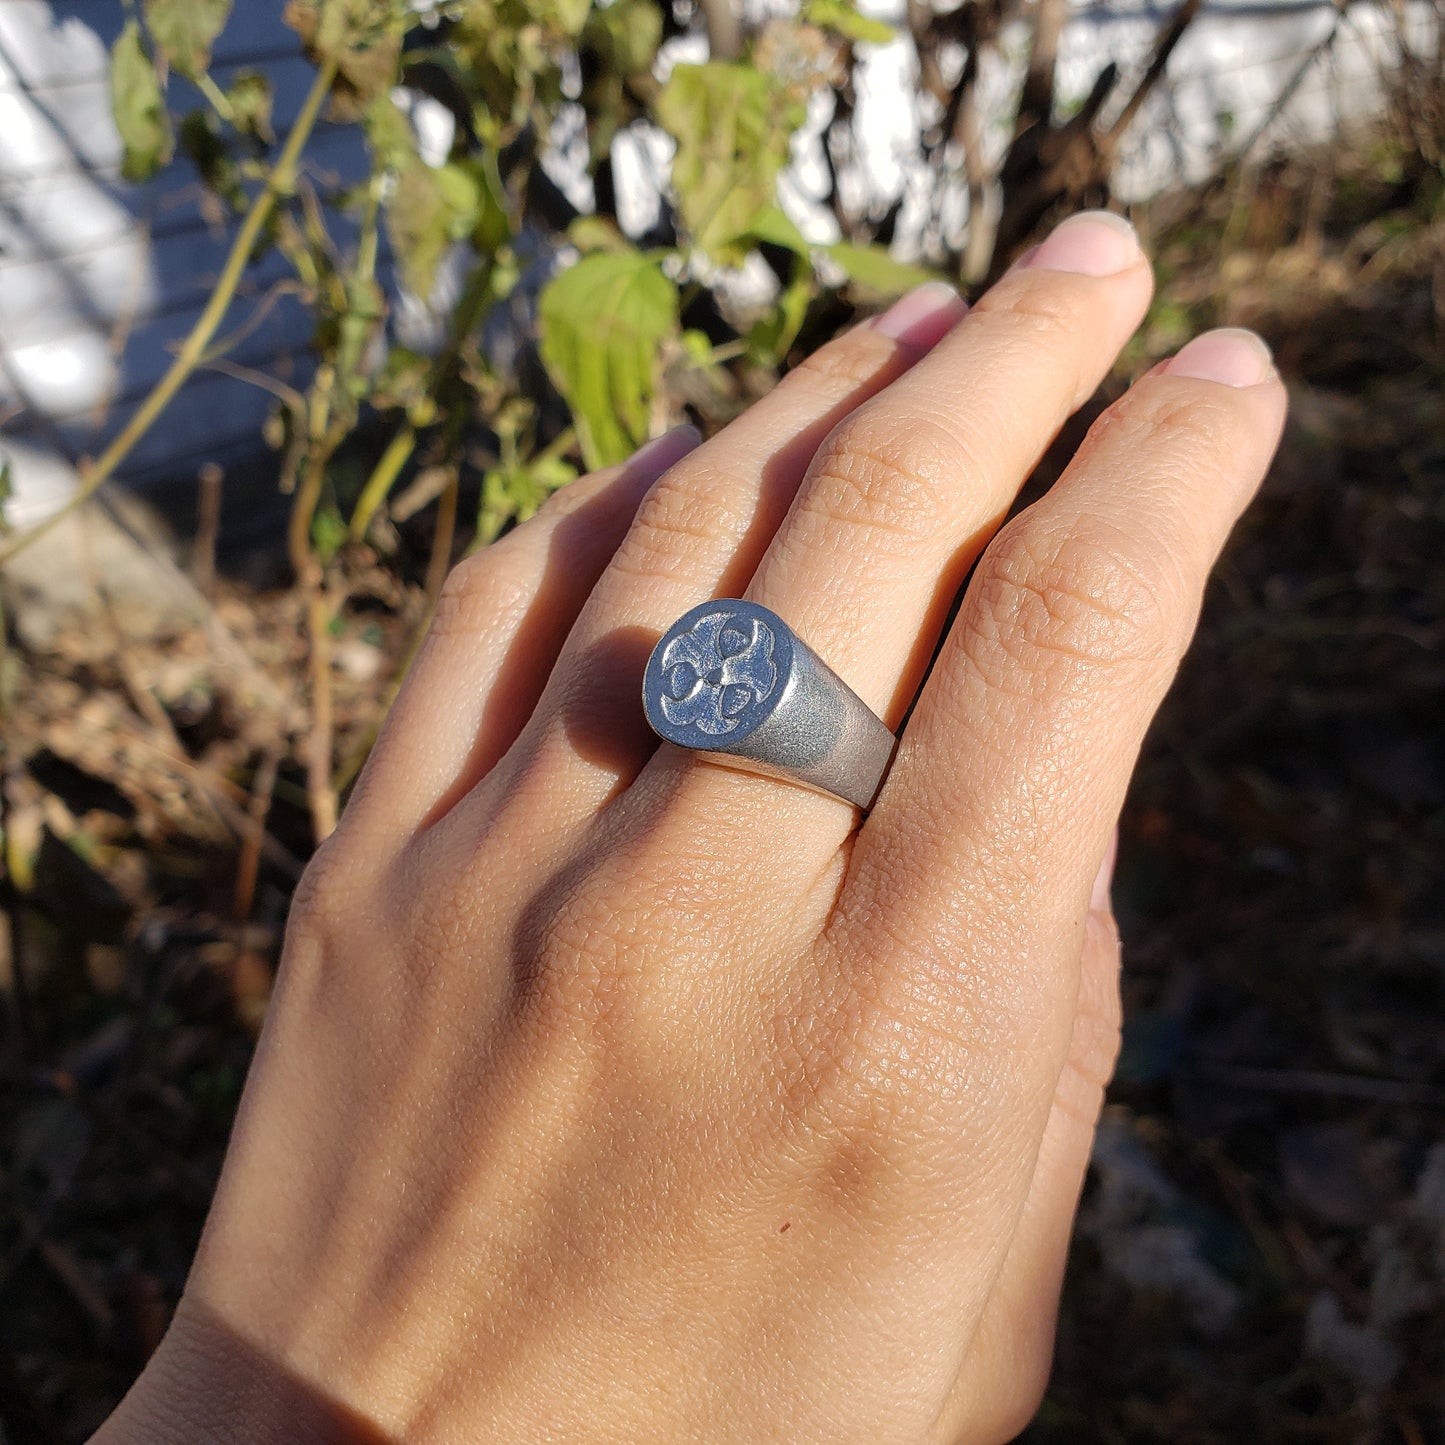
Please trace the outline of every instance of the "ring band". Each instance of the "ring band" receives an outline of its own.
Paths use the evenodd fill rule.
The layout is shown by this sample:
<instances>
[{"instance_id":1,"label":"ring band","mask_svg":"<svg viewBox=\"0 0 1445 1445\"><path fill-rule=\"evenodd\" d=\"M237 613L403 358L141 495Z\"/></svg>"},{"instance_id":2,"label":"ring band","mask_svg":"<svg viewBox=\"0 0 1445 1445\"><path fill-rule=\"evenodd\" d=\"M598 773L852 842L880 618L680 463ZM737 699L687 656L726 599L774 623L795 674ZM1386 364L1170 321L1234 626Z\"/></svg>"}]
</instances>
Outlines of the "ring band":
<instances>
[{"instance_id":1,"label":"ring band","mask_svg":"<svg viewBox=\"0 0 1445 1445\"><path fill-rule=\"evenodd\" d=\"M690 609L669 628L654 648L644 672L643 699L648 722L661 738L738 769L794 781L867 809L873 804L892 759L897 740L882 721L773 611L746 600L718 599Z\"/></svg>"}]
</instances>

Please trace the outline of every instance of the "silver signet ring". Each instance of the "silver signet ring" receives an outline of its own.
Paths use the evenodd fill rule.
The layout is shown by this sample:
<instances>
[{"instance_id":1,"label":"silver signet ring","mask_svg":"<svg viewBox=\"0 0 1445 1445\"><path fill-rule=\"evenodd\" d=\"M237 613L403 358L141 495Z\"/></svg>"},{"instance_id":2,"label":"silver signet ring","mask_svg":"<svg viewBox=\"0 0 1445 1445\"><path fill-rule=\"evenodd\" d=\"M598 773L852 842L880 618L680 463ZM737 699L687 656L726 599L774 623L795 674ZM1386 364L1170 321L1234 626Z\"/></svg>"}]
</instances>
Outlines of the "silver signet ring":
<instances>
[{"instance_id":1,"label":"silver signet ring","mask_svg":"<svg viewBox=\"0 0 1445 1445\"><path fill-rule=\"evenodd\" d=\"M772 611L750 601L720 598L690 609L667 630L652 652L644 672L643 699L648 722L661 738L735 768L794 781L867 809L875 800L891 761L897 740L887 727L837 675Z\"/></svg>"}]
</instances>

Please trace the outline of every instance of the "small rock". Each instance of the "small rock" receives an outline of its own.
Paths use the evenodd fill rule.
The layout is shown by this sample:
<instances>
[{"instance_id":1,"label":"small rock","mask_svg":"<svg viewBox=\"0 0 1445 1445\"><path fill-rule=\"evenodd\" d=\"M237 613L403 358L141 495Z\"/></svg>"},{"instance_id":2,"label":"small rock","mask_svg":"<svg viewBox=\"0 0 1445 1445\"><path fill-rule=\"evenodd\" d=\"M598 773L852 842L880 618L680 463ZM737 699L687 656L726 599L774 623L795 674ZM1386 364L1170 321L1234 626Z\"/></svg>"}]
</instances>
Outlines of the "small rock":
<instances>
[{"instance_id":1,"label":"small rock","mask_svg":"<svg viewBox=\"0 0 1445 1445\"><path fill-rule=\"evenodd\" d=\"M374 646L358 638L340 640L333 649L333 661L335 666L349 678L358 683L370 682L378 675L382 662L380 651Z\"/></svg>"}]
</instances>

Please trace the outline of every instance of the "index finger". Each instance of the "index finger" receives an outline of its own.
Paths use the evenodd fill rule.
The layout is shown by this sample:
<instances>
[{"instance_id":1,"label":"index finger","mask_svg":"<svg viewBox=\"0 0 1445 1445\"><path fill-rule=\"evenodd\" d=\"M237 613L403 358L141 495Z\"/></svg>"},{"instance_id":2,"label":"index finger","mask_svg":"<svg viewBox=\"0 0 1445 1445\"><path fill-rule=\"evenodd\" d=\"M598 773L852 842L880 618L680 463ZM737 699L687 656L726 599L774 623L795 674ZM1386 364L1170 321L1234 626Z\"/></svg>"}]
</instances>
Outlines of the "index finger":
<instances>
[{"instance_id":1,"label":"index finger","mask_svg":"<svg viewBox=\"0 0 1445 1445\"><path fill-rule=\"evenodd\" d=\"M1075 460L1049 494L1010 523L986 550L899 749L892 775L859 838L827 937L845 968L870 971L869 996L896 999L889 1014L942 1050L962 1108L972 1111L958 1137L1003 1139L1042 1125L1068 1046L1088 896L1144 734L1191 636L1209 569L1269 464L1283 421L1286 396L1262 343L1247 333L1217 332L1199 338L1140 382L1095 425ZM993 1167L1027 1169L1000 1143Z\"/></svg>"}]
</instances>

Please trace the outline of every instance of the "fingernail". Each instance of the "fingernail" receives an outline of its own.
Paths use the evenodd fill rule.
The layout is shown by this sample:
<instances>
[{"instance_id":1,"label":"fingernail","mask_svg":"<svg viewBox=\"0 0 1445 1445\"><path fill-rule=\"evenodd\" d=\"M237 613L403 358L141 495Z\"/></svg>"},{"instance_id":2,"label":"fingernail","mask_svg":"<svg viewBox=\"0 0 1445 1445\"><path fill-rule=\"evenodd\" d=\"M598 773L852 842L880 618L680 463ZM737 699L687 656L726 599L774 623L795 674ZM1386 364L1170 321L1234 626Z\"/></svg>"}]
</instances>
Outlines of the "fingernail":
<instances>
[{"instance_id":1,"label":"fingernail","mask_svg":"<svg viewBox=\"0 0 1445 1445\"><path fill-rule=\"evenodd\" d=\"M646 443L633 454L626 465L630 471L659 475L700 444L702 437L696 428L688 423L673 428Z\"/></svg>"},{"instance_id":2,"label":"fingernail","mask_svg":"<svg viewBox=\"0 0 1445 1445\"><path fill-rule=\"evenodd\" d=\"M1031 253L1027 253L1017 264L1020 268L1039 269L1101 277L1113 276L1131 266L1141 254L1136 231L1124 217L1105 211L1080 212L1066 219Z\"/></svg>"},{"instance_id":3,"label":"fingernail","mask_svg":"<svg viewBox=\"0 0 1445 1445\"><path fill-rule=\"evenodd\" d=\"M910 346L931 347L962 317L967 308L957 291L945 281L928 281L906 294L871 322L872 329Z\"/></svg>"},{"instance_id":4,"label":"fingernail","mask_svg":"<svg viewBox=\"0 0 1445 1445\"><path fill-rule=\"evenodd\" d=\"M1090 911L1106 913L1111 910L1112 904L1111 896L1113 875L1118 849L1118 832L1116 827L1113 833L1105 855L1091 890Z\"/></svg>"},{"instance_id":5,"label":"fingernail","mask_svg":"<svg viewBox=\"0 0 1445 1445\"><path fill-rule=\"evenodd\" d=\"M1247 387L1265 380L1274 371L1272 354L1266 343L1251 331L1235 328L1224 328L1205 333L1186 344L1164 367L1168 375L1211 381L1234 387Z\"/></svg>"}]
</instances>

